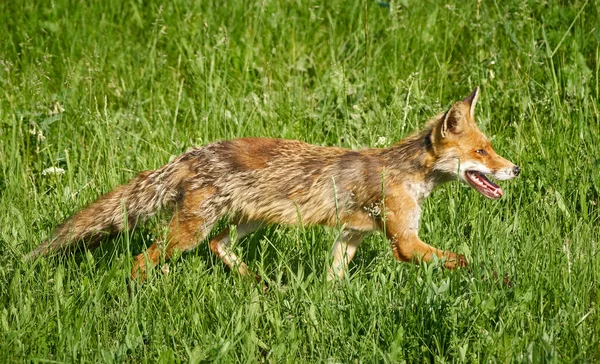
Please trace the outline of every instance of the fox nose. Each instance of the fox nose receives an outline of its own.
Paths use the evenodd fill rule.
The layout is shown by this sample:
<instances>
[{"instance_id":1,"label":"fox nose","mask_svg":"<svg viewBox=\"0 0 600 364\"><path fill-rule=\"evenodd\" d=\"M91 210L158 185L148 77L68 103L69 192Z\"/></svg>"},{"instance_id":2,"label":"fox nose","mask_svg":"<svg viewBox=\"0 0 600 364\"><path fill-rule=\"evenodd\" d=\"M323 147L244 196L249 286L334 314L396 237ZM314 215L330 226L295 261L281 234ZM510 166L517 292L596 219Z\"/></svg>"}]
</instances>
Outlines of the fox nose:
<instances>
[{"instance_id":1,"label":"fox nose","mask_svg":"<svg viewBox=\"0 0 600 364\"><path fill-rule=\"evenodd\" d=\"M515 166L513 169L513 173L515 176L515 177L519 175L521 170L519 166Z\"/></svg>"}]
</instances>

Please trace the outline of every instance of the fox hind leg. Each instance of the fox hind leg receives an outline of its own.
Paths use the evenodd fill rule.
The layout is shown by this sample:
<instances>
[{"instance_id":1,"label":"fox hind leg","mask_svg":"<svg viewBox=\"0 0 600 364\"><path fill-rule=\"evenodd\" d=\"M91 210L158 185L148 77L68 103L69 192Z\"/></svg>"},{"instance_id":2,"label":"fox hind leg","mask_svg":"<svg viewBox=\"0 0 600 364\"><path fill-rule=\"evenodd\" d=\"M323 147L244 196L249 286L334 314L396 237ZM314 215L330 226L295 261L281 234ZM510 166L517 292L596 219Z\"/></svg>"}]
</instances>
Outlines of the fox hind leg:
<instances>
[{"instance_id":1,"label":"fox hind leg","mask_svg":"<svg viewBox=\"0 0 600 364\"><path fill-rule=\"evenodd\" d=\"M337 277L342 280L348 268L348 264L353 258L358 248L362 242L366 234L366 232L347 229L342 231L341 235L336 242L333 247L331 255L334 258L329 270L328 280L330 281Z\"/></svg>"},{"instance_id":2,"label":"fox hind leg","mask_svg":"<svg viewBox=\"0 0 600 364\"><path fill-rule=\"evenodd\" d=\"M147 262L156 265L159 261L162 253L163 254L166 261L172 256L175 251L187 251L193 249L200 243L205 240L215 224L221 216L213 210L199 208L204 204L209 205L206 200L215 192L209 188L188 193L184 201L176 211L169 225L166 240L157 242L153 244L143 253L136 256L131 275L134 280L138 275L143 279L145 276Z\"/></svg>"},{"instance_id":3,"label":"fox hind leg","mask_svg":"<svg viewBox=\"0 0 600 364\"><path fill-rule=\"evenodd\" d=\"M243 276L246 275L252 275L258 283L261 281L259 276L250 272L247 266L232 250L230 238L230 229L227 228L211 240L209 244L211 251L223 261L231 270L236 272ZM236 226L237 236L238 240L260 228L260 223L254 222L250 222L248 223L239 224Z\"/></svg>"}]
</instances>

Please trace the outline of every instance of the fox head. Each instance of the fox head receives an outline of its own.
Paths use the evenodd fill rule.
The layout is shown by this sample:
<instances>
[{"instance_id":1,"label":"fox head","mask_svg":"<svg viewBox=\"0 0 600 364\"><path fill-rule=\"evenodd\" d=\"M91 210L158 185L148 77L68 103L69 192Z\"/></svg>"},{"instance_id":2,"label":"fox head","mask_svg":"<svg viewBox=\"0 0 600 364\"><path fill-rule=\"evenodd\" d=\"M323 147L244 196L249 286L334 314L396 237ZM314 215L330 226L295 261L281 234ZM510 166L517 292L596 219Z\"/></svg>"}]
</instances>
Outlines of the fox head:
<instances>
[{"instance_id":1,"label":"fox head","mask_svg":"<svg viewBox=\"0 0 600 364\"><path fill-rule=\"evenodd\" d=\"M470 95L463 100L457 102L438 120L434 124L431 135L433 149L436 157L435 170L442 173L448 179L458 178L469 185L487 198L494 199L500 198L504 192L499 186L487 178L489 176L498 180L507 180L517 177L520 172L520 168L508 160L502 157L495 152L488 138L480 131L475 122L475 108L479 95L478 86Z\"/></svg>"}]
</instances>

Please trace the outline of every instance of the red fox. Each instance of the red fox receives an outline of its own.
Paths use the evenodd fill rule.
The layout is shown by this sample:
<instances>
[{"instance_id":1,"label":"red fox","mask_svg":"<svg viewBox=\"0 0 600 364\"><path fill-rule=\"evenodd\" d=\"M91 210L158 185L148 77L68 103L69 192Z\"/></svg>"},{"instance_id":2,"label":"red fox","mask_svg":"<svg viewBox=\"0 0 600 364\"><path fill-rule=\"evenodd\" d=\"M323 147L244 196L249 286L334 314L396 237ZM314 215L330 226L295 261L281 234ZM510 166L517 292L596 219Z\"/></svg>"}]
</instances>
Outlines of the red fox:
<instances>
[{"instance_id":1,"label":"red fox","mask_svg":"<svg viewBox=\"0 0 600 364\"><path fill-rule=\"evenodd\" d=\"M72 247L79 241L85 241L90 248L103 237L136 225L162 208L171 208L173 212L166 239L155 243L135 258L131 278L144 277L147 266L156 265L162 255L166 260L176 251L188 251L206 239L217 222L224 217L230 218L240 238L266 224L303 225L323 225L341 228L341 233L332 250L332 263L329 269L329 279L343 278L349 263L366 234L380 229L391 242L394 256L398 261L430 261L437 255L448 269L468 265L464 256L434 248L419 239L418 232L422 201L440 184L457 179L469 185L487 198L498 199L503 195L502 189L485 176L490 176L498 180L509 180L519 175L520 168L497 154L488 139L476 126L474 112L480 89L476 88L468 97L455 103L448 111L433 118L424 129L388 148L353 150L336 147L316 146L293 140L258 138L244 138L217 142L190 150L156 171L144 171L127 183L106 194L59 226L50 238L25 257L30 259ZM231 249L229 229L225 229L209 241L210 249L231 269L243 275L250 274L247 266Z\"/></svg>"}]
</instances>

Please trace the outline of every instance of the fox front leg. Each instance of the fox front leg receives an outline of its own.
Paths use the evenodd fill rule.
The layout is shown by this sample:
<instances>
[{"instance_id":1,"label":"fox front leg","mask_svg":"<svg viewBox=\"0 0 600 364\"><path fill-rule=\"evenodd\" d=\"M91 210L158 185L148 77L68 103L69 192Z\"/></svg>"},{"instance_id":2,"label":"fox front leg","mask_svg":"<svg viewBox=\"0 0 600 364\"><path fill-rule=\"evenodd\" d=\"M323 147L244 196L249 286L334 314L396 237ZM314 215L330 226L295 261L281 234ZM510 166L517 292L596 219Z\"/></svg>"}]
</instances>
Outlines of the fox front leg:
<instances>
[{"instance_id":1,"label":"fox front leg","mask_svg":"<svg viewBox=\"0 0 600 364\"><path fill-rule=\"evenodd\" d=\"M418 224L420 216L420 207L417 202L409 196L403 197L386 198L385 213L385 224L382 226L386 236L392 245L394 256L398 261L409 262L432 262L434 255L439 259L444 259L444 266L449 269L453 269L468 265L465 257L452 252L441 250L429 245L421 240L418 236Z\"/></svg>"}]
</instances>

